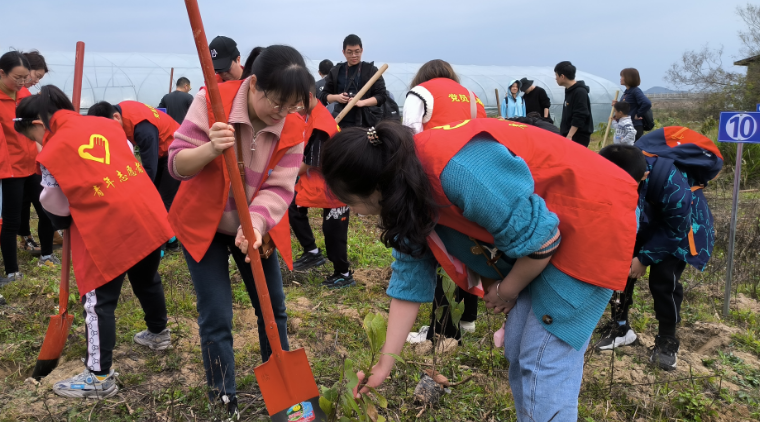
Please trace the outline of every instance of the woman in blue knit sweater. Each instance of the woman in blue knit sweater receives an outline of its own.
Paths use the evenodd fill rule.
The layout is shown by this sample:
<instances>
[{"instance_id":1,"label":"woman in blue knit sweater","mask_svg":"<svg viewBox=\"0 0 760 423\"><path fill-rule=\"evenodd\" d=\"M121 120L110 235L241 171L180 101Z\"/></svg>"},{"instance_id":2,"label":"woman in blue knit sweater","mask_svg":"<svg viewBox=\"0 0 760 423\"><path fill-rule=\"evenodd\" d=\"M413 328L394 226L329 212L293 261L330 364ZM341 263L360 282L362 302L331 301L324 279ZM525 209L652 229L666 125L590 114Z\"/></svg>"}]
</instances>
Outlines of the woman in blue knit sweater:
<instances>
[{"instance_id":1,"label":"woman in blue knit sweater","mask_svg":"<svg viewBox=\"0 0 760 423\"><path fill-rule=\"evenodd\" d=\"M375 128L349 128L332 137L323 151L323 172L330 189L358 214L379 215L383 241L393 248L394 261L387 294L392 298L384 353L399 354L423 302L433 301L437 260L458 284L456 269L466 266L464 284L476 292L480 289L487 307L510 315L505 328L505 356L510 362L509 377L519 421L573 421L577 419L577 400L583 372L583 357L591 335L612 294L612 290L576 279L559 269L552 260L562 242L559 218L535 192L541 192L527 163L535 163L540 155L531 153L526 161L514 154L528 144L530 149L559 150L563 156L583 157L584 167L602 170L563 172L569 178L590 172L601 172L589 181L613 201L624 197L625 207L591 206L583 218L598 222L610 222L608 239L626 239L618 245L624 253L631 250L635 236L636 191L628 175L599 156L542 130L493 119L476 119L422 132L414 137L407 127L384 121ZM390 373L395 361L391 355L383 355L365 384L369 387L379 386ZM578 190L561 186L553 189L561 191L565 202L590 205L591 198L574 203ZM588 245L588 254L601 258L604 246ZM623 252L619 273L627 274L630 261ZM482 281L493 280L493 284L477 285L478 274ZM514 145L504 139L519 138ZM451 220L453 210L462 212ZM584 236L570 235L569 241ZM451 207L438 207L448 201Z\"/></svg>"}]
</instances>

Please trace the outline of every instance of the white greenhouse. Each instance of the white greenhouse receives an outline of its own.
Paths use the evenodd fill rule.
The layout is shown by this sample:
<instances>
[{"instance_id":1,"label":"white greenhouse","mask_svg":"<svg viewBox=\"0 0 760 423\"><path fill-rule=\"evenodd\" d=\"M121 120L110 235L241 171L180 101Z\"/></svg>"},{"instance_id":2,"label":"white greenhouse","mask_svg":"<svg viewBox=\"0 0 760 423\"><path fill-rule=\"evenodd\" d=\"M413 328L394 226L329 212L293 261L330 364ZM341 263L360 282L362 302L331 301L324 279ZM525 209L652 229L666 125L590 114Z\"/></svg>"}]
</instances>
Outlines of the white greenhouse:
<instances>
[{"instance_id":1,"label":"white greenhouse","mask_svg":"<svg viewBox=\"0 0 760 423\"><path fill-rule=\"evenodd\" d=\"M190 79L194 93L203 85L201 72L197 56L188 54L110 53L86 52L81 106L84 110L96 102L105 100L115 104L123 100L136 100L154 106L158 105L163 95L169 92L178 78L183 76ZM553 67L513 66L491 66L453 65L463 85L470 89L483 100L487 108L493 110L497 108L495 88L503 98L510 80L526 77L545 89L552 102L551 112L557 122L561 115L564 90L555 83ZM610 112L610 104L619 85L594 75L578 71L577 78L589 85L593 117L595 125L606 121ZM74 52L42 52L46 59L50 72L40 83L56 85L70 95L72 91L73 82ZM401 107L412 79L421 64L409 63L390 63L384 77L387 87ZM317 79L318 60L307 60L307 64ZM170 72L174 67L173 80L170 83ZM383 62L375 61L378 66Z\"/></svg>"}]
</instances>

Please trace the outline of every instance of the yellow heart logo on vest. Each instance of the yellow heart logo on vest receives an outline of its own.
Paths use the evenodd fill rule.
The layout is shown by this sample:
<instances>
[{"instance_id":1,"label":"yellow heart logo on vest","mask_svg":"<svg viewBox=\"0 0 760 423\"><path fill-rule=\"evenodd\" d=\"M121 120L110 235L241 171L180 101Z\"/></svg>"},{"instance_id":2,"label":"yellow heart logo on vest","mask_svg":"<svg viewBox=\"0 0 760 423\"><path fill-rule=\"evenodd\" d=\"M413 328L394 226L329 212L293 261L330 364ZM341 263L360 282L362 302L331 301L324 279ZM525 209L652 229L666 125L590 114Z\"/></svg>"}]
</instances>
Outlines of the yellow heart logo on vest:
<instances>
[{"instance_id":1,"label":"yellow heart logo on vest","mask_svg":"<svg viewBox=\"0 0 760 423\"><path fill-rule=\"evenodd\" d=\"M103 136L99 134L92 134L89 139L89 144L81 145L78 149L79 154L83 159L90 160L100 163L110 164L110 153L108 140ZM102 145L105 151L104 157L97 157L92 155L88 150L92 150L95 146L99 146Z\"/></svg>"}]
</instances>

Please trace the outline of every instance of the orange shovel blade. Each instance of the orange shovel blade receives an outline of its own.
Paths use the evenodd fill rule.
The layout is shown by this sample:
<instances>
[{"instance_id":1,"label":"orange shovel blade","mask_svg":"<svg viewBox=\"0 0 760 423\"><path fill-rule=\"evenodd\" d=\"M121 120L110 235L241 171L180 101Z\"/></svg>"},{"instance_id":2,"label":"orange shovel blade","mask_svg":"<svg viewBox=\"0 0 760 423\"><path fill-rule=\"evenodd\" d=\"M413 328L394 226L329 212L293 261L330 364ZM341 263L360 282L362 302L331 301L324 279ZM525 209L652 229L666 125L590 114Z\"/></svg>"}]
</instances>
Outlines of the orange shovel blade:
<instances>
[{"instance_id":1,"label":"orange shovel blade","mask_svg":"<svg viewBox=\"0 0 760 423\"><path fill-rule=\"evenodd\" d=\"M319 392L304 349L299 349L291 352L284 351L280 359L273 354L268 361L254 369L255 374L266 406L270 416L276 421L281 420L276 415L280 414L287 419L289 413L291 421L324 421L325 417L318 405Z\"/></svg>"},{"instance_id":2,"label":"orange shovel blade","mask_svg":"<svg viewBox=\"0 0 760 423\"><path fill-rule=\"evenodd\" d=\"M40 353L33 372L32 377L38 380L50 374L57 365L67 339L73 320L73 315L67 314L52 316L46 333Z\"/></svg>"}]
</instances>

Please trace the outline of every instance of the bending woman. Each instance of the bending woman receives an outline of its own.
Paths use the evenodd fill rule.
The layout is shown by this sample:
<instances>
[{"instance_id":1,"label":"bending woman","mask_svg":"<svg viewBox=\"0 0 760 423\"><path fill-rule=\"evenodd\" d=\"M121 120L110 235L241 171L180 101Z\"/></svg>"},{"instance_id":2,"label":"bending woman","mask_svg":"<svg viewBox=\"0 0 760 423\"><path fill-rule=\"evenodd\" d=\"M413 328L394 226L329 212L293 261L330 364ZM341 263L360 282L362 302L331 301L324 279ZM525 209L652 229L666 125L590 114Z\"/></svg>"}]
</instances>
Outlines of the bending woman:
<instances>
[{"instance_id":1,"label":"bending woman","mask_svg":"<svg viewBox=\"0 0 760 423\"><path fill-rule=\"evenodd\" d=\"M492 119L476 119L422 132L414 137L408 128L384 121L376 129L347 128L331 139L324 150L323 169L326 181L333 192L359 214L379 214L384 244L394 247L393 272L387 292L391 299L387 338L382 352L399 354L419 310L420 303L433 301L435 286L436 261L460 287L483 296L487 307L510 315L505 330L505 356L510 362L509 374L518 420L569 421L577 419L577 399L582 379L584 351L614 289L620 289L630 266L628 257L635 241L637 187L627 174L594 153L538 128ZM395 360L387 354L382 356L366 386L377 387L388 377ZM594 233L605 233L605 238L594 237Z\"/></svg>"}]
</instances>

